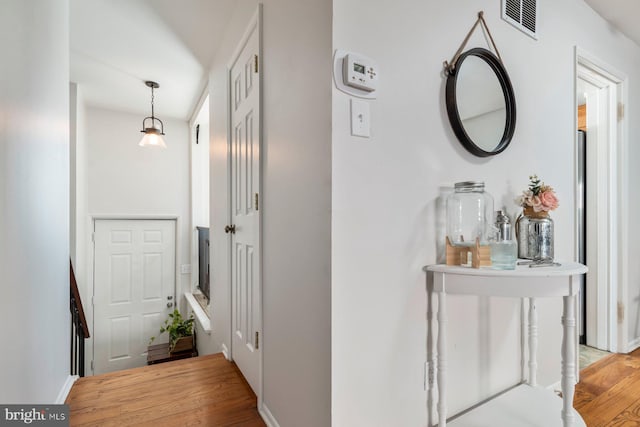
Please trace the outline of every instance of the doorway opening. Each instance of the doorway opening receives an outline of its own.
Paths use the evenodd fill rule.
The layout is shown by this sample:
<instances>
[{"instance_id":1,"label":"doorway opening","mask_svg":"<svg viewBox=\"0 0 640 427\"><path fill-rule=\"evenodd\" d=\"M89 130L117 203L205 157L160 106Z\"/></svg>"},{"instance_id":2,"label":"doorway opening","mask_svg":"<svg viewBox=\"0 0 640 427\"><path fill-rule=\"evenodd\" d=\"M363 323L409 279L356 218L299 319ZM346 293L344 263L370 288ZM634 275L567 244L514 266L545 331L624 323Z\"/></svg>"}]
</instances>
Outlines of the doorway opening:
<instances>
[{"instance_id":1,"label":"doorway opening","mask_svg":"<svg viewBox=\"0 0 640 427\"><path fill-rule=\"evenodd\" d=\"M625 252L626 238L621 231L626 229L625 199L619 195L626 193L626 169L624 160L626 156L624 105L626 76L576 46L575 54L576 68L576 128L575 145L576 255L579 261L586 264L589 270L583 281L581 292L581 315L580 329L581 341L592 347L613 352L624 352L627 348L627 327L623 311L626 304L625 266L627 261Z\"/></svg>"}]
</instances>

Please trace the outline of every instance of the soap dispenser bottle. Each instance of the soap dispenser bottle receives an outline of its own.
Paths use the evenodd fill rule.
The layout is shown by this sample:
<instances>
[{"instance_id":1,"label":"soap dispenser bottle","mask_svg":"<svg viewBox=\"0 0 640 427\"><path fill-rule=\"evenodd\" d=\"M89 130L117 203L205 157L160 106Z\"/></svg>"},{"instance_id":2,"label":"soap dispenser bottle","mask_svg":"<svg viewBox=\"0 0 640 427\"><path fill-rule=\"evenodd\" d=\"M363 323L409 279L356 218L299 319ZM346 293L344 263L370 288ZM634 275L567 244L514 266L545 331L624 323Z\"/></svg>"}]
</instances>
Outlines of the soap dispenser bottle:
<instances>
[{"instance_id":1,"label":"soap dispenser bottle","mask_svg":"<svg viewBox=\"0 0 640 427\"><path fill-rule=\"evenodd\" d=\"M495 224L496 232L495 238L491 243L491 260L493 269L504 270L512 270L516 268L517 254L517 242L513 239L512 226L509 219L502 210L496 211L496 220Z\"/></svg>"}]
</instances>

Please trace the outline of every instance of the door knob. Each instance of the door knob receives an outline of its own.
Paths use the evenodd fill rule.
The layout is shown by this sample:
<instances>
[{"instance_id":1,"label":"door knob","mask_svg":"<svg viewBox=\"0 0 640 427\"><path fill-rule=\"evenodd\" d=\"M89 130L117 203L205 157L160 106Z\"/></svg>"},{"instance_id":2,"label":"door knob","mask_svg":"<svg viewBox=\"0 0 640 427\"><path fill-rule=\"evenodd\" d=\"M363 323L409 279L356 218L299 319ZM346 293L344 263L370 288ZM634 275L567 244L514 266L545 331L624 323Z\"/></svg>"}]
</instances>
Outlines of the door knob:
<instances>
[{"instance_id":1,"label":"door knob","mask_svg":"<svg viewBox=\"0 0 640 427\"><path fill-rule=\"evenodd\" d=\"M168 302L167 305L168 308L170 308L174 305L173 304L172 302Z\"/></svg>"},{"instance_id":2,"label":"door knob","mask_svg":"<svg viewBox=\"0 0 640 427\"><path fill-rule=\"evenodd\" d=\"M236 230L236 228L234 224L231 225L229 225L225 226L225 233L229 234L227 233L235 234Z\"/></svg>"}]
</instances>

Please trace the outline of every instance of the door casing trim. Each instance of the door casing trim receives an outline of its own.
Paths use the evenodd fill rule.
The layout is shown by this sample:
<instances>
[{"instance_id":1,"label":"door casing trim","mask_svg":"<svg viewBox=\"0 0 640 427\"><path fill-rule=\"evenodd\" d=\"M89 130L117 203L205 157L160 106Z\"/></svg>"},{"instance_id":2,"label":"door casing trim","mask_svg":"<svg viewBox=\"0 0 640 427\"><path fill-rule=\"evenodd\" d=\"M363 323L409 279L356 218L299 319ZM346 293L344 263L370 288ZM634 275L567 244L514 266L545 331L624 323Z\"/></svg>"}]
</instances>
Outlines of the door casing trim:
<instances>
[{"instance_id":1,"label":"door casing trim","mask_svg":"<svg viewBox=\"0 0 640 427\"><path fill-rule=\"evenodd\" d=\"M597 330L605 332L603 337L597 337L598 346L610 351L624 353L633 350L628 335L628 317L625 309L628 302L628 239L624 231L628 229L629 218L627 198L628 190L628 121L624 113L620 119L617 114L620 103L623 107L628 105L628 76L576 45L574 55L574 94L577 94L577 81L584 69L596 74L608 82L608 86L612 92L608 105L611 112L609 120L610 126L606 147L609 157L606 168L607 190L609 202L606 206L599 206L597 211L607 210L608 219L607 230L607 259L598 261L598 268L606 269L607 283L607 301L598 301L597 306L606 309L597 309L595 313L587 308L587 318L596 319ZM574 120L575 126L574 161L577 161L577 96L575 96ZM578 186L577 166L575 169L575 195ZM575 259L579 256L576 238ZM587 289L587 297L598 297L590 294ZM575 221L577 234L577 211Z\"/></svg>"}]
</instances>

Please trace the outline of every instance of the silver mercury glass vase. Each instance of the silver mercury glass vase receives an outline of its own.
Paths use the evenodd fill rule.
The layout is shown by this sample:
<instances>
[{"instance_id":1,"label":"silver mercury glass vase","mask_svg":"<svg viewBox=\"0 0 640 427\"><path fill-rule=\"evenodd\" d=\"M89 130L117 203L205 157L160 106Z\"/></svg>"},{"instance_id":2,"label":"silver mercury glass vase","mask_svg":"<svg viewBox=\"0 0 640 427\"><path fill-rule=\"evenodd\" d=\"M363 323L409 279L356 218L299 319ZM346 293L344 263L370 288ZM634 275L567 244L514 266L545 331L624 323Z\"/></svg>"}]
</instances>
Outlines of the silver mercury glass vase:
<instances>
[{"instance_id":1,"label":"silver mercury glass vase","mask_svg":"<svg viewBox=\"0 0 640 427\"><path fill-rule=\"evenodd\" d=\"M525 208L523 214L518 218L517 223L516 230L518 246L518 258L534 260L553 260L554 256L554 224L547 212L535 212L530 208Z\"/></svg>"}]
</instances>

